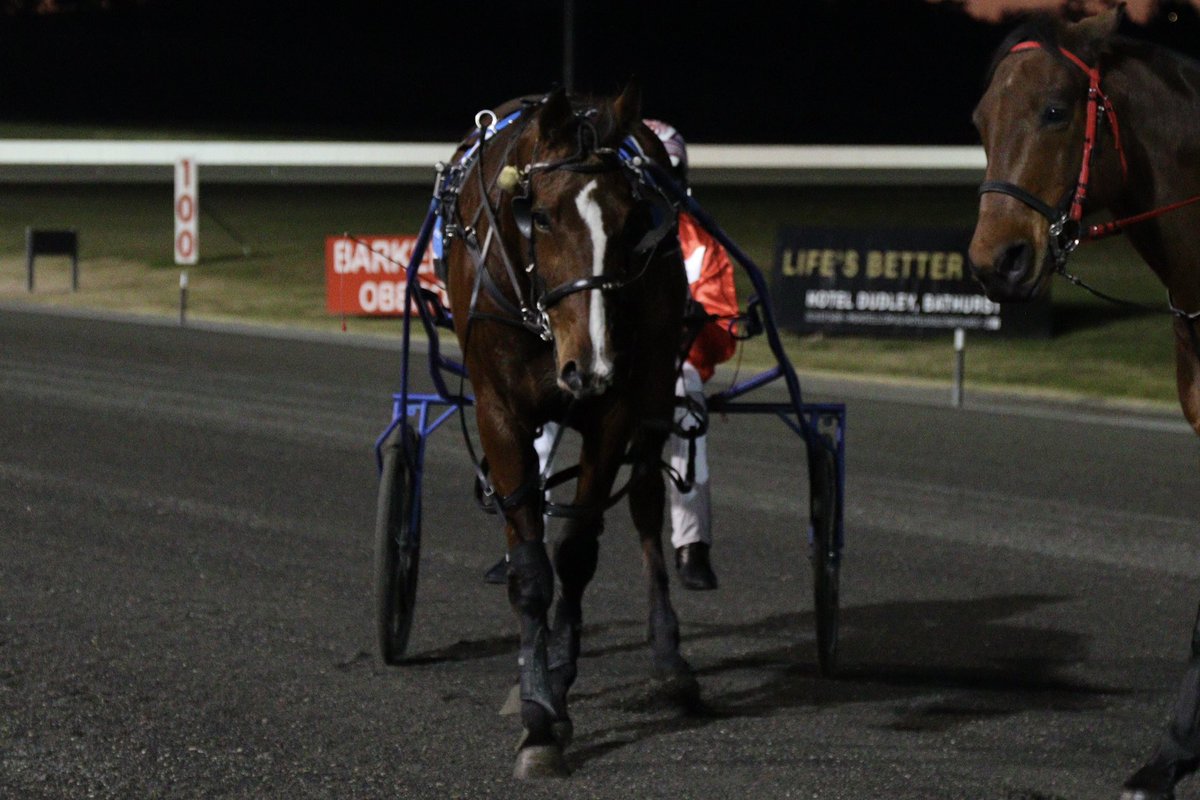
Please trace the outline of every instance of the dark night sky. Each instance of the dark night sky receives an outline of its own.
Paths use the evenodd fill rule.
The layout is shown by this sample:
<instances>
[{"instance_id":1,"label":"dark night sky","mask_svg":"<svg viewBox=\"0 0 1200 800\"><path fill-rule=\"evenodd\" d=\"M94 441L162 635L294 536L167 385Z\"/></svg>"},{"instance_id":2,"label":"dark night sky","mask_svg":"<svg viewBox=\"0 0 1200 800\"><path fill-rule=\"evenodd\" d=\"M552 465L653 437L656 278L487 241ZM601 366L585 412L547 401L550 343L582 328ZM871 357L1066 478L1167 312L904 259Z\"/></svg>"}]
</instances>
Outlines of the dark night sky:
<instances>
[{"instance_id":1,"label":"dark night sky","mask_svg":"<svg viewBox=\"0 0 1200 800\"><path fill-rule=\"evenodd\" d=\"M324 4L209 0L155 0L133 11L0 18L0 121L90 123L279 135L398 140L458 138L477 110L519 94L544 92L562 77L562 3L549 0L522 2L393 2L349 0ZM976 140L968 119L992 50L1008 30L973 21L947 3L932 5L920 0L804 0L774 3L661 0L576 0L576 86L581 89L611 94L635 75L645 88L645 113L673 121L691 141L721 142L973 144Z\"/></svg>"}]
</instances>

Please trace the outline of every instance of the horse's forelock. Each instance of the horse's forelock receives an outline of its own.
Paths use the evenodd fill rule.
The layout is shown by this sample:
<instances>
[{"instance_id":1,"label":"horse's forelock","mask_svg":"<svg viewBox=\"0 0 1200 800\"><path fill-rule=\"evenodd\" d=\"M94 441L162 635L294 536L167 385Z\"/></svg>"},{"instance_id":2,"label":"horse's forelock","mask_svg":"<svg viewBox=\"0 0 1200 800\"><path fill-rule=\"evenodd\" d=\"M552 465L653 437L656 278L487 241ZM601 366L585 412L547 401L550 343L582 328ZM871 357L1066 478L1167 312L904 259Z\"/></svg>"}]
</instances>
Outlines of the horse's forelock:
<instances>
[{"instance_id":1,"label":"horse's forelock","mask_svg":"<svg viewBox=\"0 0 1200 800\"><path fill-rule=\"evenodd\" d=\"M1058 20L1047 15L1035 15L1016 28L1003 40L994 53L986 74L985 86L990 85L999 66L1016 44L1027 41L1037 41L1048 53L1065 59L1059 51L1060 41L1060 24Z\"/></svg>"},{"instance_id":2,"label":"horse's forelock","mask_svg":"<svg viewBox=\"0 0 1200 800\"><path fill-rule=\"evenodd\" d=\"M1061 53L1060 48L1066 48L1088 64L1095 66L1104 53L1108 51L1114 33L1124 18L1123 11L1119 10L1070 24L1055 16L1042 14L1032 16L1012 31L997 48L987 71L985 85L991 85L996 70L1015 44L1026 41L1038 42L1046 52L1068 64L1069 60Z\"/></svg>"},{"instance_id":3,"label":"horse's forelock","mask_svg":"<svg viewBox=\"0 0 1200 800\"><path fill-rule=\"evenodd\" d=\"M586 126L596 135L592 145L598 147L617 147L623 139L636 131L641 118L622 110L619 104L624 97L608 98L577 96L571 102L573 113L556 120L551 138L556 141L573 145L578 142L581 128Z\"/></svg>"},{"instance_id":4,"label":"horse's forelock","mask_svg":"<svg viewBox=\"0 0 1200 800\"><path fill-rule=\"evenodd\" d=\"M600 147L617 147L630 131L625 130L614 112L612 100L605 100L594 107L595 112L590 121L596 134L596 145Z\"/></svg>"}]
</instances>

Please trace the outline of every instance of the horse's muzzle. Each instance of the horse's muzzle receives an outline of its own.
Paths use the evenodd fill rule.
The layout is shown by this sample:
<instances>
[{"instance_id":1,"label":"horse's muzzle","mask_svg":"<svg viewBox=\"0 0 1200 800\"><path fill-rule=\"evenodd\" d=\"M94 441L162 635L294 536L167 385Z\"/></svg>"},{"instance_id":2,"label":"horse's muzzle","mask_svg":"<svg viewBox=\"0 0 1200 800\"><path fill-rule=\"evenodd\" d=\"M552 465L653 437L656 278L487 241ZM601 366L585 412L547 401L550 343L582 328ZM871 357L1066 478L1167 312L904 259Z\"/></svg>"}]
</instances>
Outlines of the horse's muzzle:
<instances>
[{"instance_id":1,"label":"horse's muzzle","mask_svg":"<svg viewBox=\"0 0 1200 800\"><path fill-rule=\"evenodd\" d=\"M982 286L987 297L994 302L1017 301L1029 300L1035 293L1039 282L1033 277L1038 262L1033 247L1027 242L1016 242L1002 245L995 250L990 266L977 264L972 260L970 265L972 274Z\"/></svg>"},{"instance_id":2,"label":"horse's muzzle","mask_svg":"<svg viewBox=\"0 0 1200 800\"><path fill-rule=\"evenodd\" d=\"M576 361L572 360L566 363L559 372L558 382L559 387L568 392L576 399L581 399L598 396L604 393L612 382L610 376L601 376L592 371L580 369Z\"/></svg>"}]
</instances>

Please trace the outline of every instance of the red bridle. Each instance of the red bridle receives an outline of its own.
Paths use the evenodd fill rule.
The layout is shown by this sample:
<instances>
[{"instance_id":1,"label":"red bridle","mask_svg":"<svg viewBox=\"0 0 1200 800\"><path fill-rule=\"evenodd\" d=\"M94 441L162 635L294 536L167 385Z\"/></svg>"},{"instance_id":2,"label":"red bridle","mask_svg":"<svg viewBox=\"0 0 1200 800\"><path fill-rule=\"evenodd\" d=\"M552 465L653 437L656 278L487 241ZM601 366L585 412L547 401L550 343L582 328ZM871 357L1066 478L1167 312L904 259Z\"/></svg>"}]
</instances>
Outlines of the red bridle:
<instances>
[{"instance_id":1,"label":"red bridle","mask_svg":"<svg viewBox=\"0 0 1200 800\"><path fill-rule=\"evenodd\" d=\"M1081 220L1090 180L1091 164L1096 145L1098 126L1100 117L1107 118L1112 130L1115 148L1119 157L1123 181L1127 178L1127 163L1121 143L1118 120L1115 110L1101 88L1101 75L1098 67L1090 67L1079 57L1065 48L1059 47L1060 52L1087 75L1089 82L1082 162L1080 173L1068 215L1069 219L1076 222ZM1042 49L1043 45L1035 41L1027 41L1016 44L1009 53L1021 52L1033 49Z\"/></svg>"},{"instance_id":2,"label":"red bridle","mask_svg":"<svg viewBox=\"0 0 1200 800\"><path fill-rule=\"evenodd\" d=\"M1091 67L1084 60L1065 48L1059 47L1061 54L1086 74L1089 82L1082 160L1079 176L1074 191L1055 208L1015 184L1002 181L986 181L979 187L979 193L996 192L1011 195L1036 210L1050 221L1050 242L1052 252L1061 269L1072 251L1082 242L1092 241L1123 232L1125 228L1200 201L1200 195L1135 215L1079 229L1088 192L1100 118L1105 118L1109 122L1124 181L1128 179L1128 165L1121 142L1119 125L1115 109L1101 88L1101 75L1099 67ZM1016 44L1009 50L1009 54L1045 48L1041 42L1027 40Z\"/></svg>"}]
</instances>

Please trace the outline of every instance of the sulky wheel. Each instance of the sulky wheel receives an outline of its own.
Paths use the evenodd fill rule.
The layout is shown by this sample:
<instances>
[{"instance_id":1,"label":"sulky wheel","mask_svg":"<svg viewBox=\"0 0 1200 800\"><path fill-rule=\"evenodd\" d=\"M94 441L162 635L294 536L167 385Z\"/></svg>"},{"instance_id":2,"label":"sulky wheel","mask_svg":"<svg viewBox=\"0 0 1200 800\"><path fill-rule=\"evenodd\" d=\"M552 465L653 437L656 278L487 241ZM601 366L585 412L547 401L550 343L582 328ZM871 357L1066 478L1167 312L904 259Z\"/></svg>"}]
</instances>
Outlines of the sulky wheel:
<instances>
[{"instance_id":1,"label":"sulky wheel","mask_svg":"<svg viewBox=\"0 0 1200 800\"><path fill-rule=\"evenodd\" d=\"M416 495L417 436L408 426L402 424L391 433L383 445L375 537L375 565L376 603L380 657L385 664L396 664L400 662L407 647L415 605L419 560L419 532L420 526L419 499Z\"/></svg>"},{"instance_id":2,"label":"sulky wheel","mask_svg":"<svg viewBox=\"0 0 1200 800\"><path fill-rule=\"evenodd\" d=\"M837 540L838 516L838 465L834 441L826 434L820 434L821 441L812 443L809 448L810 504L810 554L814 575L814 591L819 671L822 676L829 677L835 673L838 647L840 555Z\"/></svg>"}]
</instances>

